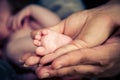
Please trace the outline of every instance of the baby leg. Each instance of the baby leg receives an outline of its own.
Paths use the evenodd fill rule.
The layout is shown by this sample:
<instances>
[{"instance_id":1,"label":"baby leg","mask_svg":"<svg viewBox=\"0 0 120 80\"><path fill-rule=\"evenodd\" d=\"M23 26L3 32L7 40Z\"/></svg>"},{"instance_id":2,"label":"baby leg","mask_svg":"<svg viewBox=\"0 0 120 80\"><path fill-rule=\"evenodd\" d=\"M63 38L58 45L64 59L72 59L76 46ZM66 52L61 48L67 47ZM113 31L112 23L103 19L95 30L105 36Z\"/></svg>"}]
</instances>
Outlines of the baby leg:
<instances>
[{"instance_id":1,"label":"baby leg","mask_svg":"<svg viewBox=\"0 0 120 80\"><path fill-rule=\"evenodd\" d=\"M44 29L39 31L38 32L35 36L34 44L37 46L38 46L36 50L36 52L37 54L42 56L52 52L56 50L58 48L71 42L73 40L71 38L67 36L56 32L48 29Z\"/></svg>"}]
</instances>

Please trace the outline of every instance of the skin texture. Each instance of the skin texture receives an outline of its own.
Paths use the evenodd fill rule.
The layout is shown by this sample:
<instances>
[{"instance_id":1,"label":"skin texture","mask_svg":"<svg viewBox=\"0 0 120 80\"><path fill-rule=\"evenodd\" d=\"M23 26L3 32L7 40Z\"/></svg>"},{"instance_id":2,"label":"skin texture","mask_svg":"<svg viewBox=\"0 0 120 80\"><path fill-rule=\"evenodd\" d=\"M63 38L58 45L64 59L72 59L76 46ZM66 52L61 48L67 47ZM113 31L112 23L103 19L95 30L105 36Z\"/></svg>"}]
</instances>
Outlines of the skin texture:
<instances>
[{"instance_id":1,"label":"skin texture","mask_svg":"<svg viewBox=\"0 0 120 80\"><path fill-rule=\"evenodd\" d=\"M35 37L34 44L39 47L36 49L36 53L39 55L43 56L47 54L52 52L58 48L63 46L64 45L65 45L71 42L72 40L70 37L63 35L53 31L46 29L44 29L39 32L38 33Z\"/></svg>"},{"instance_id":2,"label":"skin texture","mask_svg":"<svg viewBox=\"0 0 120 80\"><path fill-rule=\"evenodd\" d=\"M120 15L119 7L120 9L119 4L120 4L118 0L111 2L100 7L85 11L76 13L72 15L66 19L62 21L57 25L53 27L49 28L51 29L58 32L69 36L74 39L72 42L56 50L52 53L44 56L42 57L40 62L41 64L45 64L51 62L52 62L50 65L46 66L41 66L36 69L36 74L41 78L51 77L56 76L75 75L83 76L88 77L108 77L116 75L120 72L119 68L120 68L119 62L120 60L119 55L120 55L119 51L120 43L120 38L119 40L120 35L119 34L120 18L119 13ZM66 27L70 26L69 27L69 28Z\"/></svg>"}]
</instances>

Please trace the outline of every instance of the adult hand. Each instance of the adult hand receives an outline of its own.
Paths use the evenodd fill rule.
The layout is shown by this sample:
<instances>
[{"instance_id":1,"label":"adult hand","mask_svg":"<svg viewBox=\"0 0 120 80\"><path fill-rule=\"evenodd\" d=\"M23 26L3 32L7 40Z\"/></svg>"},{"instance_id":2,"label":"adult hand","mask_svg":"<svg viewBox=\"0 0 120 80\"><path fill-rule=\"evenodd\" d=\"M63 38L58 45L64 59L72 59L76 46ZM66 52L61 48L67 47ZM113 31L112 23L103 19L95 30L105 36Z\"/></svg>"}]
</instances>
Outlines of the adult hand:
<instances>
[{"instance_id":1,"label":"adult hand","mask_svg":"<svg viewBox=\"0 0 120 80\"><path fill-rule=\"evenodd\" d=\"M64 20L59 24L55 26L50 28L61 33L69 36L73 38L73 41L69 44L62 47L58 49L52 53L45 56L41 59L41 64L45 64L50 62L56 58L67 53L78 49L92 47L97 46L103 44L108 37L110 37L116 27L114 26L118 26L120 22L120 18L119 13L120 13L119 9L119 5L112 5L112 6L107 5L102 7L101 7L90 10L82 11L83 12L78 12L72 15L66 19Z\"/></svg>"},{"instance_id":2,"label":"adult hand","mask_svg":"<svg viewBox=\"0 0 120 80\"><path fill-rule=\"evenodd\" d=\"M64 55L56 59L52 62L52 66L40 67L36 70L38 77L43 78L57 76L72 75L87 76L92 77L90 76L99 77L110 77L116 75L120 72L120 48L120 28L117 33L109 39L103 44L99 46L91 48L80 49L67 53ZM57 68L58 69L53 69L53 68Z\"/></svg>"},{"instance_id":3,"label":"adult hand","mask_svg":"<svg viewBox=\"0 0 120 80\"><path fill-rule=\"evenodd\" d=\"M104 77L118 74L120 72L119 67L119 50L120 44L119 35L119 31L117 31L115 35L111 37L110 36L111 32L114 32L111 30L114 30L120 27L115 27L120 25L120 18L119 13L120 13L118 4L114 4L116 5L108 5L98 8L90 10L84 12L76 13L69 17L59 24L52 29L62 31L62 27L61 29L57 29L57 26L64 26L65 31L61 33L63 33L68 35L74 38L74 41L70 44L61 48L57 49L54 53L50 54L47 55L42 58L41 61L42 64L45 64L54 60L51 65L52 66L41 67L36 70L36 74L37 73L39 77L58 76L68 75L69 74L74 75L72 74L77 75L75 74L86 76L84 75L92 76L90 75L101 77L101 76ZM86 47L86 43L87 43L87 47L91 47L93 48L80 49ZM96 43L100 45L99 46L93 47L91 46L95 46ZM71 28L67 29L65 26L69 26ZM75 28L76 26L76 29L72 29ZM77 27L80 26L82 27ZM100 31L102 30L103 32ZM113 73L115 74L110 74ZM87 15L87 19L86 17Z\"/></svg>"}]
</instances>

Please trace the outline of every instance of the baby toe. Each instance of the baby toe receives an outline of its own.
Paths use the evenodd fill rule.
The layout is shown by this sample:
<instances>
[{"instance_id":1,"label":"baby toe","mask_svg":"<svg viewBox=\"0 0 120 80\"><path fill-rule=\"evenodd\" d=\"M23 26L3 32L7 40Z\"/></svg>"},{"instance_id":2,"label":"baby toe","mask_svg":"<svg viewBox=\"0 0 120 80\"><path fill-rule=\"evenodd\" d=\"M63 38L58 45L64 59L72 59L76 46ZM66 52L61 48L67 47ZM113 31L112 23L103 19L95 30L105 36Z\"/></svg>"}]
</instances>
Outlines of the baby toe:
<instances>
[{"instance_id":1,"label":"baby toe","mask_svg":"<svg viewBox=\"0 0 120 80\"><path fill-rule=\"evenodd\" d=\"M35 40L41 40L41 35L40 34L36 34L35 36Z\"/></svg>"},{"instance_id":2,"label":"baby toe","mask_svg":"<svg viewBox=\"0 0 120 80\"><path fill-rule=\"evenodd\" d=\"M43 29L41 32L43 36L47 35L48 34L48 30L47 29Z\"/></svg>"},{"instance_id":3,"label":"baby toe","mask_svg":"<svg viewBox=\"0 0 120 80\"><path fill-rule=\"evenodd\" d=\"M36 50L36 54L38 55L42 55L41 56L45 55L45 48L43 47L38 47Z\"/></svg>"},{"instance_id":4,"label":"baby toe","mask_svg":"<svg viewBox=\"0 0 120 80\"><path fill-rule=\"evenodd\" d=\"M34 40L33 43L34 45L39 46L41 45L41 42L37 40Z\"/></svg>"}]
</instances>

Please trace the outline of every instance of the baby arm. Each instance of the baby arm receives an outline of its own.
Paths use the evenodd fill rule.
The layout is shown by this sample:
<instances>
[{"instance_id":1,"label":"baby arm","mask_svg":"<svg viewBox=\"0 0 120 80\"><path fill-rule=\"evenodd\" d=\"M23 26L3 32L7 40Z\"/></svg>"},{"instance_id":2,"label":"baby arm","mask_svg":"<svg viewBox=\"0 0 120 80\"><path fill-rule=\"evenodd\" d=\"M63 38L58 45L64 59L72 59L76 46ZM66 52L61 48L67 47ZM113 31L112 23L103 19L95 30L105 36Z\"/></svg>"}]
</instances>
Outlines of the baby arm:
<instances>
[{"instance_id":1,"label":"baby arm","mask_svg":"<svg viewBox=\"0 0 120 80\"><path fill-rule=\"evenodd\" d=\"M30 15L37 21L41 24L43 25L42 26L46 27L47 25L47 27L52 26L56 24L60 21L59 17L54 13L47 9L36 5L32 5L27 7L30 8ZM45 23L43 24L41 23Z\"/></svg>"},{"instance_id":2,"label":"baby arm","mask_svg":"<svg viewBox=\"0 0 120 80\"><path fill-rule=\"evenodd\" d=\"M23 20L27 17L33 17L31 18L35 19L35 22L36 20L39 24L40 25L44 26L42 27L47 27L55 25L59 22L60 22L60 18L55 14L49 10L45 8L41 7L37 5L31 5L26 7L22 10L16 15L11 18L9 22L10 24L11 25L12 25L13 30L19 29L21 26Z\"/></svg>"}]
</instances>

